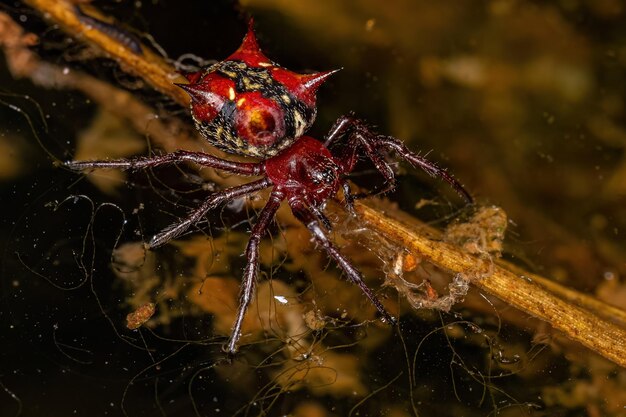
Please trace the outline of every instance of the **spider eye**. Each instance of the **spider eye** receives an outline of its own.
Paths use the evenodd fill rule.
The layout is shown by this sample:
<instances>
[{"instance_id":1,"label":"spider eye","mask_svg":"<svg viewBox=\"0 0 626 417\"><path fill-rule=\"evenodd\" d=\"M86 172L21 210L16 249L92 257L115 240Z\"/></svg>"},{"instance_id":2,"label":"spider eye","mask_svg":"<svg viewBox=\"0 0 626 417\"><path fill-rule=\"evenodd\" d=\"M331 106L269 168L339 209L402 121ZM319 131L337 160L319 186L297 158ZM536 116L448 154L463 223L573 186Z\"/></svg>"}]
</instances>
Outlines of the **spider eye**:
<instances>
[{"instance_id":1,"label":"spider eye","mask_svg":"<svg viewBox=\"0 0 626 417\"><path fill-rule=\"evenodd\" d=\"M329 183L333 183L336 181L337 177L335 171L331 167L327 167L324 171L323 174L325 181Z\"/></svg>"},{"instance_id":2,"label":"spider eye","mask_svg":"<svg viewBox=\"0 0 626 417\"><path fill-rule=\"evenodd\" d=\"M336 183L338 175L337 174L335 165L330 165L328 160L321 161L318 161L314 164L302 167L302 175L307 178L309 183L313 184L315 186L332 186Z\"/></svg>"}]
</instances>

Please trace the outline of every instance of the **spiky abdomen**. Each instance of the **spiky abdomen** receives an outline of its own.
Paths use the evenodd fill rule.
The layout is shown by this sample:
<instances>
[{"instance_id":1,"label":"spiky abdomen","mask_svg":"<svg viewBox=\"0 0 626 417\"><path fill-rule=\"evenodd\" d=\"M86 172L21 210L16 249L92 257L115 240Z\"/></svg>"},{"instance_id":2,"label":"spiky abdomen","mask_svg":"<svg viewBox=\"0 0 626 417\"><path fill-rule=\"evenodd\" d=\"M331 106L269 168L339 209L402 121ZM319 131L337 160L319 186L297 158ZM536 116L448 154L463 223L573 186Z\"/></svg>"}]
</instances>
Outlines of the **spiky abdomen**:
<instances>
[{"instance_id":1,"label":"spiky abdomen","mask_svg":"<svg viewBox=\"0 0 626 417\"><path fill-rule=\"evenodd\" d=\"M260 67L252 67L241 61L223 61L206 69L197 82L189 85L188 91L193 90L191 108L196 127L211 144L227 152L266 159L275 155L288 147L308 129L315 118L315 107L308 106L296 97L281 83L274 79L269 69Z\"/></svg>"}]
</instances>

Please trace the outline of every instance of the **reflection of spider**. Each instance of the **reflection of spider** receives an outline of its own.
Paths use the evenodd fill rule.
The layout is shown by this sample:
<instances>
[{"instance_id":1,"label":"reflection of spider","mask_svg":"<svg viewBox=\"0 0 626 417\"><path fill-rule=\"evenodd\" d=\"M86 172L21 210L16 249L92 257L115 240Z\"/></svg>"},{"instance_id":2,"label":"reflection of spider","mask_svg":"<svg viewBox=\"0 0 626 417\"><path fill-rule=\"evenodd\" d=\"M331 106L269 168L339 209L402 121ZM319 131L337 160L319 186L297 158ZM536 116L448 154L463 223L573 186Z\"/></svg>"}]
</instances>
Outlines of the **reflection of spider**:
<instances>
[{"instance_id":1,"label":"reflection of spider","mask_svg":"<svg viewBox=\"0 0 626 417\"><path fill-rule=\"evenodd\" d=\"M245 251L247 261L240 296L240 303L226 351L236 353L243 319L255 290L255 281L259 263L259 244L282 201L286 199L295 216L307 226L316 242L337 262L349 280L358 286L381 314L384 321L394 323L394 318L388 314L378 299L366 285L359 271L332 244L325 230L331 229L331 224L322 212L325 203L342 188L346 207L351 211L354 197L345 176L351 172L363 152L385 179L384 192L395 187L394 172L384 157L385 152L393 151L412 165L447 181L470 203L471 198L468 192L444 170L409 150L398 139L373 133L360 121L350 116L339 117L323 143L304 134L316 117L316 90L334 71L304 75L294 73L275 64L261 53L252 29L252 20L247 34L238 50L225 60L196 72L185 75L190 83L178 85L191 96L191 111L196 127L211 144L228 152L261 158L259 163L232 162L203 153L180 150L166 155L123 160L97 161L73 161L66 164L73 169L94 168L139 169L186 161L240 175L263 177L254 181L214 193L180 222L172 225L152 238L149 247L157 247L182 234L220 204L271 187L270 199L259 215ZM332 146L336 149L332 155L328 148Z\"/></svg>"}]
</instances>

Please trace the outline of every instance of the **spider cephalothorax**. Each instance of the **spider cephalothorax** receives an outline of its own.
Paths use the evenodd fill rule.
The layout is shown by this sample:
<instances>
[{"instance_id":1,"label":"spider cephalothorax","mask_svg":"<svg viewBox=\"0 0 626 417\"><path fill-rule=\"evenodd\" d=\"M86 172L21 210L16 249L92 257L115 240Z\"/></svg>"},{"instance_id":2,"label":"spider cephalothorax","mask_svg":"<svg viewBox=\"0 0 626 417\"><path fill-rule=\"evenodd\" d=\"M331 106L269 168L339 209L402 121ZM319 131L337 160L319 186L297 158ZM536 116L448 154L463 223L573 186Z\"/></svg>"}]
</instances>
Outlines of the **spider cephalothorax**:
<instances>
[{"instance_id":1,"label":"spider cephalothorax","mask_svg":"<svg viewBox=\"0 0 626 417\"><path fill-rule=\"evenodd\" d=\"M254 294L259 263L259 244L283 200L288 203L294 215L310 230L313 240L334 259L350 281L357 285L387 323L395 320L365 283L360 273L333 244L326 233L333 226L323 213L324 204L342 188L346 207L351 210L353 198L347 178L361 156L366 156L385 179L385 192L395 187L394 171L385 158L388 153L394 152L414 167L419 168L450 183L462 197L471 202L470 194L443 169L408 149L400 140L373 132L362 122L350 115L338 118L323 142L304 135L316 116L316 90L333 71L308 75L300 75L282 68L265 57L260 51L250 25L242 46L226 60L187 76L189 84L179 85L191 95L191 112L198 129L209 142L226 151L261 158L260 162L250 163L229 161L201 152L178 151L165 155L113 161L71 161L66 164L73 169L96 168L138 169L186 161L244 176L261 176L257 180L213 193L184 219L160 232L151 239L149 246L155 248L181 235L201 220L207 212L226 202L249 195L266 188L272 189L267 203L258 216L245 251L247 262L243 275L239 307L226 350L231 353L236 352L244 316Z\"/></svg>"},{"instance_id":2,"label":"spider cephalothorax","mask_svg":"<svg viewBox=\"0 0 626 417\"><path fill-rule=\"evenodd\" d=\"M252 20L248 32L239 49L225 60L194 73L185 74L189 84L179 84L191 97L191 113L197 128L210 143L227 152L262 158L272 157L289 146L310 127L316 117L316 93L318 88L334 71L311 74L298 74L281 67L270 60L261 52L252 29Z\"/></svg>"}]
</instances>

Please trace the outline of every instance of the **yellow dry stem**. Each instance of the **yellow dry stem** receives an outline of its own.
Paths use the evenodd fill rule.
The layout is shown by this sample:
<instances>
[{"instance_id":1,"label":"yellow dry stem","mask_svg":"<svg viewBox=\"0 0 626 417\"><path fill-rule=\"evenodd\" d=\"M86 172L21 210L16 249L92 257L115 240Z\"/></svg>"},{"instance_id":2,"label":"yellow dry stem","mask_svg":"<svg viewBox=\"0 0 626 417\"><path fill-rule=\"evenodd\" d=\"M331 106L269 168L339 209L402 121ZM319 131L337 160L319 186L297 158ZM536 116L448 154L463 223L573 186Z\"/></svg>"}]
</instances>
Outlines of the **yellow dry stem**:
<instances>
[{"instance_id":1,"label":"yellow dry stem","mask_svg":"<svg viewBox=\"0 0 626 417\"><path fill-rule=\"evenodd\" d=\"M160 57L151 52L148 48L143 48L143 55L136 54L128 47L96 29L82 23L76 15L74 3L56 0L29 0L25 2L40 11L44 17L60 25L67 33L76 38L94 46L118 62L123 69L141 78L159 91L171 97L179 103L186 105L189 101L187 94L172 83L177 79L182 80L175 70ZM96 10L89 6L81 5L84 10Z\"/></svg>"},{"instance_id":2,"label":"yellow dry stem","mask_svg":"<svg viewBox=\"0 0 626 417\"><path fill-rule=\"evenodd\" d=\"M471 281L473 284L513 306L547 322L573 339L626 368L626 331L621 328L598 317L594 314L556 296L535 283L526 275L522 276L494 263L488 259L483 259L470 255L447 243L433 240L367 206L357 204L357 211L372 228L392 241L401 244L414 253L418 253L425 259L441 268L457 273L480 277ZM576 291L568 290L570 294Z\"/></svg>"}]
</instances>

